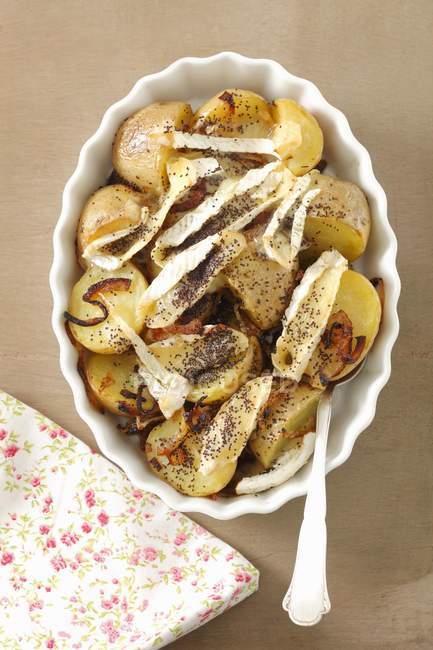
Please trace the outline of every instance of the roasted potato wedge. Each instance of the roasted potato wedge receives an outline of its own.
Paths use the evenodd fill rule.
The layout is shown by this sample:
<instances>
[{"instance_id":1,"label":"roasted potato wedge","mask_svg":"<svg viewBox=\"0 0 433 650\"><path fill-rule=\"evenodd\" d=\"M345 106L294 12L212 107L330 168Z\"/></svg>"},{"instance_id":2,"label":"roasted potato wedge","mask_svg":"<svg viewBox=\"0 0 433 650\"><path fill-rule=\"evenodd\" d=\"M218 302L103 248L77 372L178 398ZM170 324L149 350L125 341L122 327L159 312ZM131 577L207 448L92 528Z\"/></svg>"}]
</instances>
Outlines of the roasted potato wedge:
<instances>
[{"instance_id":1,"label":"roasted potato wedge","mask_svg":"<svg viewBox=\"0 0 433 650\"><path fill-rule=\"evenodd\" d=\"M83 250L93 241L104 235L131 227L139 223L141 208L152 203L152 198L121 184L115 184L100 188L88 199L80 216L77 229L77 251L79 264L85 268L89 265L82 257Z\"/></svg>"},{"instance_id":2,"label":"roasted potato wedge","mask_svg":"<svg viewBox=\"0 0 433 650\"><path fill-rule=\"evenodd\" d=\"M89 384L97 399L110 411L119 415L130 415L134 416L139 414L137 407L136 395L139 387L143 381L139 376L137 371L138 359L134 351L129 351L119 355L90 354L84 362L85 373ZM155 406L155 402L145 387L141 392L142 408L148 410Z\"/></svg>"},{"instance_id":3,"label":"roasted potato wedge","mask_svg":"<svg viewBox=\"0 0 433 650\"><path fill-rule=\"evenodd\" d=\"M266 469L270 468L278 456L289 448L291 439L315 429L315 416L320 396L322 391L303 383L298 385L282 380L273 388L267 404L263 410L256 429L249 440L249 447L256 457Z\"/></svg>"},{"instance_id":4,"label":"roasted potato wedge","mask_svg":"<svg viewBox=\"0 0 433 650\"><path fill-rule=\"evenodd\" d=\"M150 350L168 370L177 372L188 379L192 385L192 389L187 399L192 402L200 401L206 404L227 399L246 381L260 372L257 347L258 343L252 336L250 340L243 333L222 325L206 327L203 335L177 335L150 345Z\"/></svg>"},{"instance_id":5,"label":"roasted potato wedge","mask_svg":"<svg viewBox=\"0 0 433 650\"><path fill-rule=\"evenodd\" d=\"M272 381L272 375L267 375L252 379L238 389L221 407L211 422L202 433L203 446L201 456L200 468L203 473L208 474L227 464L231 465L239 457L256 425L258 415L269 397Z\"/></svg>"},{"instance_id":6,"label":"roasted potato wedge","mask_svg":"<svg viewBox=\"0 0 433 650\"><path fill-rule=\"evenodd\" d=\"M199 471L203 442L201 432L188 431L185 426L184 413L182 409L170 419L152 429L147 439L145 448L147 459L153 472L180 492L190 496L207 496L220 491L231 479L236 469L236 461L216 467L213 471L205 475Z\"/></svg>"},{"instance_id":7,"label":"roasted potato wedge","mask_svg":"<svg viewBox=\"0 0 433 650\"><path fill-rule=\"evenodd\" d=\"M261 239L265 226L259 225L243 232L247 242L247 246L235 260L224 269L223 274L228 286L239 299L247 315L260 329L265 330L275 326L279 323L289 302L295 276L298 269L297 263L290 269L283 268L280 264L268 258L262 250Z\"/></svg>"},{"instance_id":8,"label":"roasted potato wedge","mask_svg":"<svg viewBox=\"0 0 433 650\"><path fill-rule=\"evenodd\" d=\"M269 105L263 97L251 91L236 88L224 90L210 99L195 112L192 130L208 135L231 137L265 138L269 136L273 123Z\"/></svg>"},{"instance_id":9,"label":"roasted potato wedge","mask_svg":"<svg viewBox=\"0 0 433 650\"><path fill-rule=\"evenodd\" d=\"M308 248L301 253L301 260L303 264L309 264L319 257L324 250L336 249L351 262L358 258L365 250L369 237L371 220L369 207L365 196L361 189L353 183L324 175L315 175L310 189L318 188L321 192L309 203L304 230L304 237L309 244Z\"/></svg>"},{"instance_id":10,"label":"roasted potato wedge","mask_svg":"<svg viewBox=\"0 0 433 650\"><path fill-rule=\"evenodd\" d=\"M138 312L138 304L147 286L147 280L134 264L128 263L116 271L107 271L95 266L88 269L73 287L69 303L68 313L74 317L83 321L101 316L101 309L96 305L84 301L83 297L90 287L97 283L110 278L124 278L131 281L130 290L111 292L107 295L121 317L138 333L143 329L144 319ZM123 335L111 316L108 314L107 318L99 324L91 326L80 325L70 322L70 329L75 339L89 350L101 354L120 354L130 348L130 342Z\"/></svg>"},{"instance_id":11,"label":"roasted potato wedge","mask_svg":"<svg viewBox=\"0 0 433 650\"><path fill-rule=\"evenodd\" d=\"M302 176L315 167L322 157L323 147L323 134L317 120L293 99L278 99L273 102L272 109L272 117L274 121L273 136L275 147L282 157L287 160L287 164L291 172L297 176Z\"/></svg>"},{"instance_id":12,"label":"roasted potato wedge","mask_svg":"<svg viewBox=\"0 0 433 650\"><path fill-rule=\"evenodd\" d=\"M160 195L168 185L166 170L166 162L172 152L171 148L160 144L148 136L152 134L165 133L171 130L188 128L192 119L192 111L190 105L179 101L154 103L138 111L124 121L118 130L116 134L113 146L113 167L120 177L140 190L150 190Z\"/></svg>"},{"instance_id":13,"label":"roasted potato wedge","mask_svg":"<svg viewBox=\"0 0 433 650\"><path fill-rule=\"evenodd\" d=\"M327 328L307 367L305 374L311 386L321 388L330 381L334 381L344 376L353 370L365 357L372 345L378 331L381 317L381 304L377 291L371 282L361 274L348 269L341 277L340 284L328 323Z\"/></svg>"},{"instance_id":14,"label":"roasted potato wedge","mask_svg":"<svg viewBox=\"0 0 433 650\"><path fill-rule=\"evenodd\" d=\"M308 462L314 451L316 434L312 431L304 435L290 439L287 444L287 448L276 458L272 467L262 473L243 477L236 486L236 494L257 494L282 484L291 478Z\"/></svg>"}]
</instances>

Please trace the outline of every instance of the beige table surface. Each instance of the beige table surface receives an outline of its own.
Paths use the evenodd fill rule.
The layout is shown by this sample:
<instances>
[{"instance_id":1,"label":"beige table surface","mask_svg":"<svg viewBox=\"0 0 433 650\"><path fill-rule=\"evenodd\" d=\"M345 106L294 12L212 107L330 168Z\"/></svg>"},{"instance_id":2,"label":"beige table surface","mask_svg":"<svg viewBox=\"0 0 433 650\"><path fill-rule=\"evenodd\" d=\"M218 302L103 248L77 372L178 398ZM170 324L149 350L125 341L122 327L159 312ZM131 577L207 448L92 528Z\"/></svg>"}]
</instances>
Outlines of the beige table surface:
<instances>
[{"instance_id":1,"label":"beige table surface","mask_svg":"<svg viewBox=\"0 0 433 650\"><path fill-rule=\"evenodd\" d=\"M257 650L286 648L331 650L360 649L421 649L433 647L433 520L432 349L432 236L433 52L432 47L433 5L431 1L373 1L272 2L221 0L86 2L48 1L8 2L0 1L0 180L1 184L0 273L0 386L45 413L89 443L93 436L75 412L71 394L59 370L57 345L50 327L51 297L46 279L51 262L51 233L59 213L62 187L74 169L81 144L95 130L106 107L125 94L141 75L158 70L183 55L207 55L226 49L279 60L288 69L317 83L327 98L346 113L357 136L371 152L375 170L388 195L390 219L400 241L399 265L403 286L400 308L402 331L393 355L393 376L380 398L375 421L359 440L349 461L328 477L329 585L334 610L314 629L295 628L281 610L280 603L291 573L303 504L299 498L269 516L249 516L223 523L200 515L194 518L242 551L262 571L260 592L218 619L176 643L178 650L247 648Z\"/></svg>"}]
</instances>

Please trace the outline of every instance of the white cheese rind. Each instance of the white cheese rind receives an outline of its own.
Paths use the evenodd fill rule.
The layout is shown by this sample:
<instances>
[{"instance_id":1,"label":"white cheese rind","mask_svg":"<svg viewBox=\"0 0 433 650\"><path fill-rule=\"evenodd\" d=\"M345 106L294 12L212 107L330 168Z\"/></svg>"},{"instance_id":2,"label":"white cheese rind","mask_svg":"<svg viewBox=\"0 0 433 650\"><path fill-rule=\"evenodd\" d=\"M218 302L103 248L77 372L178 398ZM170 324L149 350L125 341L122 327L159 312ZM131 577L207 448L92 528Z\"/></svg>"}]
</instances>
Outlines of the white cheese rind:
<instances>
[{"instance_id":1,"label":"white cheese rind","mask_svg":"<svg viewBox=\"0 0 433 650\"><path fill-rule=\"evenodd\" d=\"M156 243L153 256L159 263L162 249L179 246L191 235L200 230L209 219L218 214L224 205L237 196L241 195L262 184L266 183L267 178L277 167L280 163L269 163L263 167L249 170L241 179L225 178L214 194L208 197L194 209L185 213L178 222L161 234Z\"/></svg>"},{"instance_id":2,"label":"white cheese rind","mask_svg":"<svg viewBox=\"0 0 433 650\"><path fill-rule=\"evenodd\" d=\"M268 257L286 268L291 268L294 259L298 254L301 248L304 228L308 206L320 190L316 189L307 191L312 179L311 173L297 179L292 187L276 209L263 235L263 246ZM284 222L290 218L292 222L289 236L281 230Z\"/></svg>"},{"instance_id":3,"label":"white cheese rind","mask_svg":"<svg viewBox=\"0 0 433 650\"><path fill-rule=\"evenodd\" d=\"M197 267L199 263L203 261L216 243L221 239L218 234L209 237L181 252L171 258L145 291L141 299L141 306L149 304L159 299L179 282L182 277Z\"/></svg>"},{"instance_id":4,"label":"white cheese rind","mask_svg":"<svg viewBox=\"0 0 433 650\"><path fill-rule=\"evenodd\" d=\"M319 343L331 312L340 283L341 276L348 267L347 261L337 250L323 252L313 265L306 270L300 283L295 289L283 319L283 330L276 344L276 351L271 355L276 374L299 382L315 349Z\"/></svg>"},{"instance_id":5,"label":"white cheese rind","mask_svg":"<svg viewBox=\"0 0 433 650\"><path fill-rule=\"evenodd\" d=\"M214 151L219 151L225 153L250 153L270 155L281 160L279 153L274 149L274 141L269 138L247 138L225 137L211 136L199 134L194 134L178 131L174 131L165 135L165 141L175 149L186 148L204 150L210 149ZM162 136L157 136L159 142Z\"/></svg>"},{"instance_id":6,"label":"white cheese rind","mask_svg":"<svg viewBox=\"0 0 433 650\"><path fill-rule=\"evenodd\" d=\"M204 280L200 285L200 276L196 276L196 285L193 290L185 291L188 285L183 280L190 271L183 273L181 277L178 271L176 277L180 277L175 284L165 292L158 291L159 296L158 300L141 300L138 308L140 313L144 317L146 325L151 328L165 327L173 324L185 310L197 302L206 292L210 291L213 283L224 267L239 255L246 246L245 237L240 233L236 233L225 230L209 239L212 243L212 247L207 255L203 255L203 260L198 260L195 269L201 261L203 262L212 255L214 249L218 246L218 250L213 258L209 260L210 268L204 268ZM189 249L186 249L183 258L187 258ZM175 267L177 256L172 259ZM202 246L204 250L208 243Z\"/></svg>"},{"instance_id":7,"label":"white cheese rind","mask_svg":"<svg viewBox=\"0 0 433 650\"><path fill-rule=\"evenodd\" d=\"M105 296L101 295L100 298L108 308L110 312L110 316L114 319L126 338L130 341L134 348L140 362L139 373L144 380L150 393L157 401L162 413L166 418L170 418L178 409L182 407L192 387L186 378L175 372L167 370L154 355L143 340L116 312L114 307L111 303Z\"/></svg>"},{"instance_id":8,"label":"white cheese rind","mask_svg":"<svg viewBox=\"0 0 433 650\"><path fill-rule=\"evenodd\" d=\"M201 178L210 176L222 170L216 158L200 158L194 159L178 158L167 162L167 172L170 183L169 189L159 209L152 214L147 207L142 207L140 222L135 225L121 231L110 233L89 244L83 253L83 258L87 260L92 264L111 270L119 268L149 243L157 233L174 203ZM136 230L138 231L137 239L126 252L118 256L106 253L101 250L104 246L131 234Z\"/></svg>"},{"instance_id":9,"label":"white cheese rind","mask_svg":"<svg viewBox=\"0 0 433 650\"><path fill-rule=\"evenodd\" d=\"M259 493L282 484L294 476L306 463L314 452L315 440L315 433L311 432L304 435L300 441L291 449L282 453L270 470L264 473L243 478L236 486L236 492L238 495Z\"/></svg>"}]
</instances>

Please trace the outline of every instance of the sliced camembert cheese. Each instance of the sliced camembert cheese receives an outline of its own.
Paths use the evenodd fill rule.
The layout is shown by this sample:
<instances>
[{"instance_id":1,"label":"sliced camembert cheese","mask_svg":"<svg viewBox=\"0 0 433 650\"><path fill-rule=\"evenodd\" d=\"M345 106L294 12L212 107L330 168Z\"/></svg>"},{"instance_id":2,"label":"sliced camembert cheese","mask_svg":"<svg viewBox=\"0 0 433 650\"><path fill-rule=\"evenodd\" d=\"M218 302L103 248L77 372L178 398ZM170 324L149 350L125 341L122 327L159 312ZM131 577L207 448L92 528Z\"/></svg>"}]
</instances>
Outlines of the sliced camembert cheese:
<instances>
[{"instance_id":1,"label":"sliced camembert cheese","mask_svg":"<svg viewBox=\"0 0 433 650\"><path fill-rule=\"evenodd\" d=\"M199 243L203 245L195 249L194 258L189 259L189 249L183 254L176 255L172 260L168 273L164 274L160 280L160 273L151 284L146 291L138 307L140 314L144 316L146 325L151 328L159 328L172 325L184 311L193 305L206 293L210 290L213 283L222 270L226 266L237 257L246 246L246 240L242 234L229 231L223 231L214 237ZM175 284L170 276L176 280Z\"/></svg>"},{"instance_id":2,"label":"sliced camembert cheese","mask_svg":"<svg viewBox=\"0 0 433 650\"><path fill-rule=\"evenodd\" d=\"M277 459L269 471L260 474L246 477L240 480L236 487L236 492L238 495L247 494L255 494L277 486L283 483L292 477L309 459L314 452L315 438L315 432L310 432L300 438L294 438L290 449L282 453Z\"/></svg>"},{"instance_id":3,"label":"sliced camembert cheese","mask_svg":"<svg viewBox=\"0 0 433 650\"><path fill-rule=\"evenodd\" d=\"M307 268L300 283L295 289L283 319L283 331L277 341L275 353L271 355L276 374L299 382L315 349L319 343L331 312L340 283L341 276L348 267L347 260L336 250L323 252L313 265Z\"/></svg>"},{"instance_id":4,"label":"sliced camembert cheese","mask_svg":"<svg viewBox=\"0 0 433 650\"><path fill-rule=\"evenodd\" d=\"M263 235L263 245L267 256L286 268L291 267L301 248L307 209L314 197L319 193L321 189L315 189L307 191L312 179L312 174L308 174L295 180L292 188L276 209ZM286 223L290 226L287 233L283 228Z\"/></svg>"},{"instance_id":5,"label":"sliced camembert cheese","mask_svg":"<svg viewBox=\"0 0 433 650\"><path fill-rule=\"evenodd\" d=\"M239 197L260 185L265 183L270 174L276 170L280 163L269 163L263 167L251 169L242 178L226 178L212 195L207 198L194 209L186 212L179 221L162 233L158 239L152 253L152 258L159 264L163 263L165 249L172 247L180 246L187 238L200 230L209 220L220 212L224 205L236 197ZM281 181L280 173L277 178L273 177L273 183ZM268 193L275 188L268 185Z\"/></svg>"},{"instance_id":6,"label":"sliced camembert cheese","mask_svg":"<svg viewBox=\"0 0 433 650\"><path fill-rule=\"evenodd\" d=\"M207 475L216 469L237 460L256 425L258 415L261 409L268 400L272 384L272 375L267 375L250 380L235 392L230 399L223 404L212 421L205 429L202 434L202 447L199 470L202 474Z\"/></svg>"},{"instance_id":7,"label":"sliced camembert cheese","mask_svg":"<svg viewBox=\"0 0 433 650\"><path fill-rule=\"evenodd\" d=\"M204 158L190 159L182 157L167 161L167 173L170 185L162 204L156 212L151 213L148 207L141 208L141 215L139 223L128 228L111 233L95 240L88 245L83 252L83 257L91 263L106 269L113 270L119 268L134 255L147 245L160 229L170 209L177 200L201 178L207 177L222 171L218 162L215 158ZM109 250L112 245L121 250L120 255Z\"/></svg>"},{"instance_id":8,"label":"sliced camembert cheese","mask_svg":"<svg viewBox=\"0 0 433 650\"><path fill-rule=\"evenodd\" d=\"M275 149L274 141L269 138L247 138L227 137L211 136L194 133L189 133L181 131L175 131L165 134L154 134L152 137L160 144L173 147L175 149L184 149L211 150L226 153L250 153L268 155L281 159L280 155Z\"/></svg>"},{"instance_id":9,"label":"sliced camembert cheese","mask_svg":"<svg viewBox=\"0 0 433 650\"><path fill-rule=\"evenodd\" d=\"M162 413L166 418L170 418L176 411L182 407L192 387L190 383L185 377L174 371L168 371L152 352L146 344L141 338L116 311L114 306L104 295L99 296L109 310L110 314L116 322L126 338L129 340L134 348L140 363L138 372L143 379L150 393L157 401Z\"/></svg>"},{"instance_id":10,"label":"sliced camembert cheese","mask_svg":"<svg viewBox=\"0 0 433 650\"><path fill-rule=\"evenodd\" d=\"M182 278L185 275L196 268L206 257L210 252L216 243L221 240L220 235L214 235L203 240L179 253L171 258L147 288L144 293L141 300L141 309L144 309L161 298L166 293L174 287Z\"/></svg>"}]
</instances>

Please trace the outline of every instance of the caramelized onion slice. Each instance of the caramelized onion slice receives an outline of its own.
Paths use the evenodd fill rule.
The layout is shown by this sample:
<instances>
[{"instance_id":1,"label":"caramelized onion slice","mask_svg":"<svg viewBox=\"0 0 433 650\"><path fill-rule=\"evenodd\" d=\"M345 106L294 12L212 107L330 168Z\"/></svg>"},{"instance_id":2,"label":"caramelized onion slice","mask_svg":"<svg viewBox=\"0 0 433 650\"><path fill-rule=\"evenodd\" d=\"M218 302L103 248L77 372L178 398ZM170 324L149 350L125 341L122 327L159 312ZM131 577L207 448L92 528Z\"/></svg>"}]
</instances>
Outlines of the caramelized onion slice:
<instances>
[{"instance_id":1,"label":"caramelized onion slice","mask_svg":"<svg viewBox=\"0 0 433 650\"><path fill-rule=\"evenodd\" d=\"M150 406L144 406L145 399L143 396L143 392L147 385L145 383L141 383L138 388L136 393L133 392L127 389L123 389L119 392L124 398L136 400L136 407L138 412L141 416L148 417L151 415L160 414L159 408L155 400L150 396ZM147 396L147 401L149 400L149 396Z\"/></svg>"},{"instance_id":2,"label":"caramelized onion slice","mask_svg":"<svg viewBox=\"0 0 433 650\"><path fill-rule=\"evenodd\" d=\"M100 293L120 291L128 291L131 285L131 280L127 278L107 278L90 286L86 292L82 295L82 300L101 309L103 315L85 320L80 319L74 316L67 311L64 312L64 318L68 321L70 321L79 326L88 327L97 325L105 321L108 316L108 308L100 301L95 299Z\"/></svg>"},{"instance_id":3,"label":"caramelized onion slice","mask_svg":"<svg viewBox=\"0 0 433 650\"><path fill-rule=\"evenodd\" d=\"M176 323L172 325L160 328L148 329L146 333L146 342L151 343L164 340L178 334L201 334L203 330L203 324L200 319L196 318L184 324L180 323Z\"/></svg>"},{"instance_id":4,"label":"caramelized onion slice","mask_svg":"<svg viewBox=\"0 0 433 650\"><path fill-rule=\"evenodd\" d=\"M354 364L358 361L366 345L366 336L357 336L355 345L353 348L353 329L351 321L344 310L340 310L330 317L331 324L326 329L322 337L322 342L325 349L332 351L336 353L341 362L341 367L330 376L322 372L320 374L321 383L325 385L331 381L333 377L338 375L344 368L344 366Z\"/></svg>"}]
</instances>

